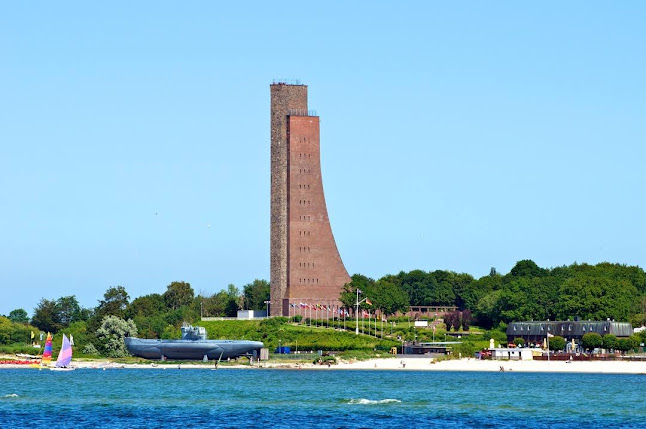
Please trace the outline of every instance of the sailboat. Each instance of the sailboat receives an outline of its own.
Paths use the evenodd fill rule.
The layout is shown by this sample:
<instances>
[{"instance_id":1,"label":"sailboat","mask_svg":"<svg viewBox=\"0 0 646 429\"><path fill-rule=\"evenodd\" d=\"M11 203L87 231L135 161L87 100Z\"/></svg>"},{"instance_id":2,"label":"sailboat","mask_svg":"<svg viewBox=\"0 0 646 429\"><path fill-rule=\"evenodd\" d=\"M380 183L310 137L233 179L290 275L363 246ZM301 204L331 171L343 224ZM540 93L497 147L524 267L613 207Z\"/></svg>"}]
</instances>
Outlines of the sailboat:
<instances>
[{"instance_id":1,"label":"sailboat","mask_svg":"<svg viewBox=\"0 0 646 429\"><path fill-rule=\"evenodd\" d=\"M31 366L41 369L45 366L45 367L50 365L52 356L52 337L51 333L48 333L44 349L42 356L40 365L35 364Z\"/></svg>"},{"instance_id":2,"label":"sailboat","mask_svg":"<svg viewBox=\"0 0 646 429\"><path fill-rule=\"evenodd\" d=\"M62 346L56 362L55 367L50 368L50 370L57 371L68 371L75 370L70 365L72 358L72 347L70 341L64 333L63 335Z\"/></svg>"}]
</instances>

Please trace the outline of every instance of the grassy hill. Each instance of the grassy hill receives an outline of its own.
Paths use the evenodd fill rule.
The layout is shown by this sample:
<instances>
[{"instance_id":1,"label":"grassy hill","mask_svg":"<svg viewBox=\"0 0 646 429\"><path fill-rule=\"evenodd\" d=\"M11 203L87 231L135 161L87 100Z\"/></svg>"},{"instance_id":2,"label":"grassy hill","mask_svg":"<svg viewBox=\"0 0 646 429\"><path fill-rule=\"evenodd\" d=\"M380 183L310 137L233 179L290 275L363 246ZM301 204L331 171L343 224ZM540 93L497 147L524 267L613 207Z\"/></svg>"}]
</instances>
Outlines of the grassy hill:
<instances>
[{"instance_id":1,"label":"grassy hill","mask_svg":"<svg viewBox=\"0 0 646 429\"><path fill-rule=\"evenodd\" d=\"M350 332L332 328L318 327L312 327L290 323L284 318L272 318L259 321L203 321L196 324L206 328L209 339L244 339L261 341L272 351L280 345L290 347L295 351L297 347L299 351L345 351L349 350L358 351L375 351L388 352L392 346L401 346L401 342L386 339L382 340L368 335L356 335Z\"/></svg>"}]
</instances>

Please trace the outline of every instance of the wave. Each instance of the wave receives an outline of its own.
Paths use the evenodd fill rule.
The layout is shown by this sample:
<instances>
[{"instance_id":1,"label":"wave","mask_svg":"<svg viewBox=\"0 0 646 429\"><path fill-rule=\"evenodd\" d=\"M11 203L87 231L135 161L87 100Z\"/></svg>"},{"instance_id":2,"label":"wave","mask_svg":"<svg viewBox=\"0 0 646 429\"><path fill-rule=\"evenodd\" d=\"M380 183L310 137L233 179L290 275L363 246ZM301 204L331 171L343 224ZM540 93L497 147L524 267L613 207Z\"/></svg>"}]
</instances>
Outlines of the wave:
<instances>
[{"instance_id":1,"label":"wave","mask_svg":"<svg viewBox=\"0 0 646 429\"><path fill-rule=\"evenodd\" d=\"M10 394L7 394L2 397L4 398L14 398L19 397L19 395L14 393Z\"/></svg>"},{"instance_id":2,"label":"wave","mask_svg":"<svg viewBox=\"0 0 646 429\"><path fill-rule=\"evenodd\" d=\"M403 401L396 399L391 399L391 398L379 400L373 400L362 398L358 399L349 399L348 404L370 405L381 404L396 403L400 403Z\"/></svg>"}]
</instances>

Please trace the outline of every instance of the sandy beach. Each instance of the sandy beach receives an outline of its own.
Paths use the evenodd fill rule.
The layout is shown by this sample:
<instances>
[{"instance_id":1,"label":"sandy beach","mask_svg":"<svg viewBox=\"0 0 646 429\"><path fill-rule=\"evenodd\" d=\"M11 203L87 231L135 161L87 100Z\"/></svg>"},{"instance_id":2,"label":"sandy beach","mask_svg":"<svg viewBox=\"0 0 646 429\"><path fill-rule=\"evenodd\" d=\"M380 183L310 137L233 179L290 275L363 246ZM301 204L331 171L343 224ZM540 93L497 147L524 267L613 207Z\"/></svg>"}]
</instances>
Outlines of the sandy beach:
<instances>
[{"instance_id":1,"label":"sandy beach","mask_svg":"<svg viewBox=\"0 0 646 429\"><path fill-rule=\"evenodd\" d=\"M251 365L238 365L224 364L219 366L218 370L235 369L250 369L321 370L379 370L402 371L467 371L500 372L502 367L507 372L546 372L616 374L646 374L646 362L610 361L576 361L572 362L560 361L506 361L463 359L437 361L430 358L391 358L387 359L374 359L363 361L342 361L335 365L316 365L308 363L262 362ZM124 364L107 361L76 361L72 366L78 369L189 369L196 369L209 370L214 369L214 365L199 363L165 364L148 363L144 364ZM26 365L6 365L0 365L0 369L30 368Z\"/></svg>"}]
</instances>

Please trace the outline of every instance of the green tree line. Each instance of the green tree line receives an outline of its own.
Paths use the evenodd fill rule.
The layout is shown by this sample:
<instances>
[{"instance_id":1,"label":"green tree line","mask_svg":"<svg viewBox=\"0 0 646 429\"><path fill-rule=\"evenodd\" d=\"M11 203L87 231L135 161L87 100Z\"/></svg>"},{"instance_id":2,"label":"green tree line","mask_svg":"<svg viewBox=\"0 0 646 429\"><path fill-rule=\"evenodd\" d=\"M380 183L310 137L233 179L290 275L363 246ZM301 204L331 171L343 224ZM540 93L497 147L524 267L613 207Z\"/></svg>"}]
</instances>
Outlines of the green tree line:
<instances>
[{"instance_id":1,"label":"green tree line","mask_svg":"<svg viewBox=\"0 0 646 429\"><path fill-rule=\"evenodd\" d=\"M642 268L620 264L602 263L596 265L576 264L548 269L539 267L532 260L520 260L507 275L502 275L492 268L489 274L477 279L468 274L440 270L429 272L418 270L387 275L377 280L358 274L352 276L352 281L344 287L340 299L348 309L353 308L356 301L356 289L362 290L361 298L368 297L372 302L371 306L364 301L360 308L380 309L384 314L393 314L397 311L404 311L409 306L455 306L460 312L468 311L479 325L488 328L519 320L570 320L577 316L587 320L605 320L628 321L639 327L646 322L646 274Z\"/></svg>"}]
</instances>

